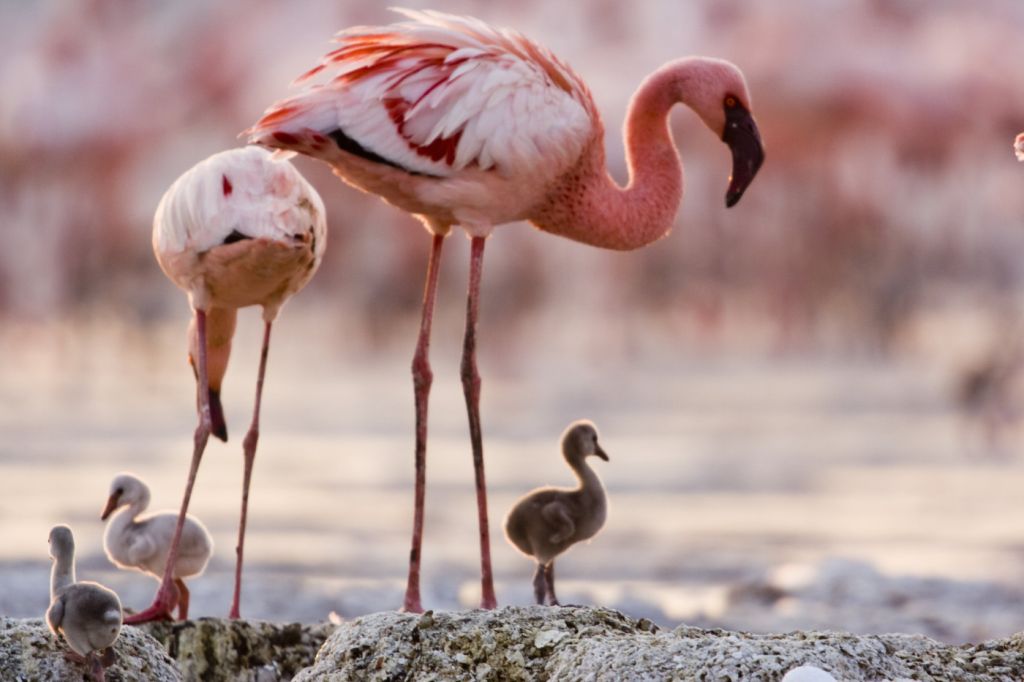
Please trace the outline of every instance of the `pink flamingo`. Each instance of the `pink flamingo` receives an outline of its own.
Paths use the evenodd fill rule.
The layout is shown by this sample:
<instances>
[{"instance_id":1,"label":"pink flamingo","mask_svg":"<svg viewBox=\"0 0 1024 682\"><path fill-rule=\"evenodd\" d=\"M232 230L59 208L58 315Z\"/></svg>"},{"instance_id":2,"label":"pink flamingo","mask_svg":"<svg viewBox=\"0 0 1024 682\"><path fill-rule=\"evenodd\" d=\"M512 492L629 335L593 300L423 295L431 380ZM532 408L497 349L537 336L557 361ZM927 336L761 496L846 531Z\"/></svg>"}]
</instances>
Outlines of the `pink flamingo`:
<instances>
[{"instance_id":1,"label":"pink flamingo","mask_svg":"<svg viewBox=\"0 0 1024 682\"><path fill-rule=\"evenodd\" d=\"M478 20L427 11L398 10L410 21L383 27L358 27L338 33L339 46L297 81L302 82L324 73L334 77L271 106L247 132L251 143L300 152L327 162L346 183L379 196L419 218L432 236L420 331L412 365L416 410L416 472L413 533L404 609L422 611L419 589L428 397L432 376L427 354L441 246L453 225L460 225L471 239L471 261L461 376L466 400L475 469L481 555L482 607L494 608L479 409L480 383L475 357L478 296L485 241L496 225L523 219L548 232L602 248L630 251L668 234L683 193L682 166L666 120L675 103L687 104L733 151L733 170L726 198L727 207L737 203L764 160L760 136L750 112L750 99L742 73L731 63L697 56L669 62L647 78L633 97L625 126L630 182L620 188L606 172L602 121L581 77L550 52L511 30L494 28Z\"/></svg>"},{"instance_id":2,"label":"pink flamingo","mask_svg":"<svg viewBox=\"0 0 1024 682\"><path fill-rule=\"evenodd\" d=\"M227 367L238 308L257 304L263 307L264 330L252 422L243 443L244 459L243 489L231 617L238 618L249 486L259 433L260 406L272 324L285 300L308 282L320 264L326 243L325 211L319 195L289 162L275 159L269 151L250 147L217 153L188 170L167 190L156 210L153 233L153 248L163 272L187 294L195 316L189 328L189 358L196 375L199 419L187 483L167 557L161 584L150 607L125 619L128 624L168 618L178 599L174 576L186 514L202 454L211 433L226 442L227 433L220 401L220 386Z\"/></svg>"}]
</instances>

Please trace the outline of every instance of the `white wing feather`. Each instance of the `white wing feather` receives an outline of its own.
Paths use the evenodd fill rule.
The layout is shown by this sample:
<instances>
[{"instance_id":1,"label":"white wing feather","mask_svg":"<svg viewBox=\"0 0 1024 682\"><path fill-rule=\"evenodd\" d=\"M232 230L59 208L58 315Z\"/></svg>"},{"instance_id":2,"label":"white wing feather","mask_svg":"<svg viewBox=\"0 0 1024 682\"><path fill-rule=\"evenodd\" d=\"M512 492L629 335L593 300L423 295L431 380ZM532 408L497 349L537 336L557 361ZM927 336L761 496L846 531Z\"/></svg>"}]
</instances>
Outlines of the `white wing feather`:
<instances>
[{"instance_id":1,"label":"white wing feather","mask_svg":"<svg viewBox=\"0 0 1024 682\"><path fill-rule=\"evenodd\" d=\"M513 32L493 28L477 20L427 11L397 10L412 20L385 27L360 27L341 32L336 39L343 45L306 76L327 73L334 79L307 89L271 107L250 131L251 140L280 147L271 139L276 131L299 137L313 130L323 136L339 129L367 150L404 169L438 177L451 177L470 165L512 176L537 173L540 167L559 173L576 160L595 129L597 116L588 91L576 75L544 49Z\"/></svg>"}]
</instances>

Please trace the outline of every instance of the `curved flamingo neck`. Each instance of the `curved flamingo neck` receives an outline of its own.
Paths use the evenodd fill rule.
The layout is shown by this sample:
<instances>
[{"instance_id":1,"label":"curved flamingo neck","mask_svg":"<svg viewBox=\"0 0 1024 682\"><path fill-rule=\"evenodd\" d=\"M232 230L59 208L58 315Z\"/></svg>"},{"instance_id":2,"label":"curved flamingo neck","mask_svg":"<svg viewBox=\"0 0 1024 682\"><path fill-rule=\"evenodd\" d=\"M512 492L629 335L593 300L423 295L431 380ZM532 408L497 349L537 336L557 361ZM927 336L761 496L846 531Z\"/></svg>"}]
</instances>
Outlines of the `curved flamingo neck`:
<instances>
[{"instance_id":1,"label":"curved flamingo neck","mask_svg":"<svg viewBox=\"0 0 1024 682\"><path fill-rule=\"evenodd\" d=\"M123 527L135 522L138 517L148 508L150 501L150 494L148 490L143 490L139 497L126 506L116 512L112 520L120 518L118 525Z\"/></svg>"},{"instance_id":2,"label":"curved flamingo neck","mask_svg":"<svg viewBox=\"0 0 1024 682\"><path fill-rule=\"evenodd\" d=\"M206 311L207 363L209 388L219 392L226 372L231 351L232 340L237 320L237 308L210 307ZM194 369L198 369L198 330L195 316L193 316L188 332L189 354Z\"/></svg>"},{"instance_id":3,"label":"curved flamingo neck","mask_svg":"<svg viewBox=\"0 0 1024 682\"><path fill-rule=\"evenodd\" d=\"M65 552L58 553L51 570L50 594L52 600L60 591L75 583L76 581L74 562L74 553L73 549L65 553Z\"/></svg>"},{"instance_id":4,"label":"curved flamingo neck","mask_svg":"<svg viewBox=\"0 0 1024 682\"><path fill-rule=\"evenodd\" d=\"M685 83L685 66L673 63L660 68L643 81L631 100L624 128L629 181L625 187L618 186L606 170L602 127L598 121L589 145L574 168L565 175L530 221L544 230L580 242L607 249L630 250L642 247L666 235L671 229L683 192L683 169L668 126L668 115L673 105L680 101L680 83Z\"/></svg>"},{"instance_id":5,"label":"curved flamingo neck","mask_svg":"<svg viewBox=\"0 0 1024 682\"><path fill-rule=\"evenodd\" d=\"M603 486L598 475L587 462L585 456L574 454L565 458L578 483L575 492L579 493L586 497L600 496L603 492Z\"/></svg>"}]
</instances>

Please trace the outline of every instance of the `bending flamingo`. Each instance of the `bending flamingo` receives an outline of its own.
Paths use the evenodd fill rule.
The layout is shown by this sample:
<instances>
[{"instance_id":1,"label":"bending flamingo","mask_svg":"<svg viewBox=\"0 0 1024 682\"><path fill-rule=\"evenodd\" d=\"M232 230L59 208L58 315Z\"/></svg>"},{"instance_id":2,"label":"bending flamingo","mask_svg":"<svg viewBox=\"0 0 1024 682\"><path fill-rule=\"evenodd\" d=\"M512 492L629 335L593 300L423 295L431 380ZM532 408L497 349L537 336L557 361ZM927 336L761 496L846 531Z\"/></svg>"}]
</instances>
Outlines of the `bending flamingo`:
<instances>
[{"instance_id":1,"label":"bending flamingo","mask_svg":"<svg viewBox=\"0 0 1024 682\"><path fill-rule=\"evenodd\" d=\"M260 405L272 324L286 299L305 285L319 266L326 242L325 210L318 194L288 161L276 160L266 150L250 147L225 151L207 158L181 176L165 193L156 211L153 233L154 252L163 271L177 285L187 292L195 316L189 328L189 358L196 375L199 419L187 483L158 592L151 607L124 620L130 624L169 617L177 598L174 576L186 514L199 465L210 433L226 441L226 432L218 392L227 367L238 308L257 304L263 307L264 331L252 422L243 443L244 470L234 589L230 617L239 618L240 588L249 488L259 432Z\"/></svg>"},{"instance_id":2,"label":"bending flamingo","mask_svg":"<svg viewBox=\"0 0 1024 682\"><path fill-rule=\"evenodd\" d=\"M517 33L489 26L479 20L427 11L399 10L409 21L383 27L358 27L337 34L338 47L298 80L302 83L326 73L333 77L273 105L247 132L251 143L301 152L327 162L346 183L379 196L419 218L433 237L419 337L412 364L416 409L416 474L413 535L404 609L420 612L419 571L423 517L427 401L432 378L427 352L442 243L453 225L460 225L472 240L466 327L461 371L473 449L480 530L483 608L494 607L479 410L480 381L475 358L478 297L484 246L495 225L525 219L544 231L605 249L630 250L651 243L669 232L682 196L683 172L666 119L676 103L687 104L732 150L733 170L726 198L727 207L737 203L765 158L744 78L736 67L722 60L693 57L667 63L646 79L633 97L625 126L630 182L620 188L606 172L602 121L581 77L551 53Z\"/></svg>"}]
</instances>

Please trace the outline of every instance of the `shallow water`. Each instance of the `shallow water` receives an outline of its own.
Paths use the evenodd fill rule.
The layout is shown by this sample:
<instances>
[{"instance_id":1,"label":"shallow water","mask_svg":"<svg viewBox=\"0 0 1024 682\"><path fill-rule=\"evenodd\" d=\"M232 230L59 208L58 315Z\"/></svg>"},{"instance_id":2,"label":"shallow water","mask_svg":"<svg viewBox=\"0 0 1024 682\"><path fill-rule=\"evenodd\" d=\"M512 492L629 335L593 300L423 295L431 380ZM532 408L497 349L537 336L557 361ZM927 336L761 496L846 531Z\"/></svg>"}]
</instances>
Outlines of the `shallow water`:
<instances>
[{"instance_id":1,"label":"shallow water","mask_svg":"<svg viewBox=\"0 0 1024 682\"><path fill-rule=\"evenodd\" d=\"M500 519L515 498L536 485L571 483L556 447L561 430L575 417L595 420L611 462L595 462L610 494L611 514L604 532L558 561L558 587L563 602L607 604L666 625L684 622L762 630L822 627L862 632L913 631L952 641L1001 636L1024 628L1020 518L1024 518L1024 466L1017 459L977 453L949 401L949 376L921 362L730 354L612 353L606 363L598 346L565 356L573 341L556 338L525 360L511 359L499 340L482 341L483 411L494 562L500 602L529 603L532 566L500 537ZM412 503L412 394L406 353L363 349L325 332L300 310L274 333L251 503L243 615L278 620L348 617L401 605ZM193 426L191 374L184 363L183 328L160 325L142 333L93 327L9 330L2 337L9 364L0 383L0 614L38 616L46 606L46 536L53 523L70 523L77 533L80 577L108 582L132 608L145 607L157 583L152 578L114 570L102 554L100 513L112 475L130 469L151 483L155 508L175 507L185 481ZM426 608L467 608L479 599L478 562L470 454L453 332L441 332L435 342L423 576ZM224 391L231 441L210 441L190 508L215 535L216 555L206 575L193 581L193 615L225 615L229 604L241 474L241 440L249 414L259 320L245 316Z\"/></svg>"}]
</instances>

